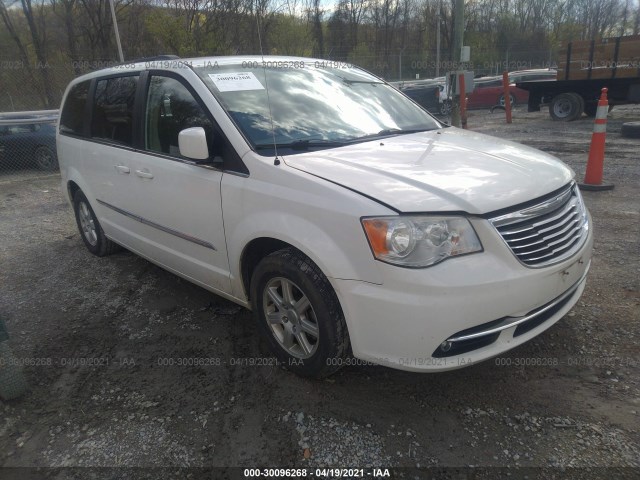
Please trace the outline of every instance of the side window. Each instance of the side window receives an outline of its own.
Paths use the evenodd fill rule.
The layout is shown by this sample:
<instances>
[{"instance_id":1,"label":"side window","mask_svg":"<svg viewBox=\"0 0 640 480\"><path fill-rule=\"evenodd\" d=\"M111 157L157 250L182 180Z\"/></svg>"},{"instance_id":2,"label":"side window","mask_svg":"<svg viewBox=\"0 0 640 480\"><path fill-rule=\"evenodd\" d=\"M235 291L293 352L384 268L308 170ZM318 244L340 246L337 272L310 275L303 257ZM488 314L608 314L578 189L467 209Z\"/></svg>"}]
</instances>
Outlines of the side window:
<instances>
[{"instance_id":1,"label":"side window","mask_svg":"<svg viewBox=\"0 0 640 480\"><path fill-rule=\"evenodd\" d=\"M73 86L68 94L60 116L60 132L78 135L83 135L83 130L85 122L84 113L89 91L90 81L84 81Z\"/></svg>"},{"instance_id":2,"label":"side window","mask_svg":"<svg viewBox=\"0 0 640 480\"><path fill-rule=\"evenodd\" d=\"M179 132L184 129L194 127L202 127L206 131L210 155L220 151L213 143L215 138L213 124L204 109L184 85L174 78L161 76L151 76L146 106L145 119L145 149L152 151L180 157L178 142Z\"/></svg>"},{"instance_id":3,"label":"side window","mask_svg":"<svg viewBox=\"0 0 640 480\"><path fill-rule=\"evenodd\" d=\"M121 144L131 146L133 135L133 110L138 76L125 76L105 79L97 81L93 110L91 129L91 137L108 140Z\"/></svg>"}]
</instances>

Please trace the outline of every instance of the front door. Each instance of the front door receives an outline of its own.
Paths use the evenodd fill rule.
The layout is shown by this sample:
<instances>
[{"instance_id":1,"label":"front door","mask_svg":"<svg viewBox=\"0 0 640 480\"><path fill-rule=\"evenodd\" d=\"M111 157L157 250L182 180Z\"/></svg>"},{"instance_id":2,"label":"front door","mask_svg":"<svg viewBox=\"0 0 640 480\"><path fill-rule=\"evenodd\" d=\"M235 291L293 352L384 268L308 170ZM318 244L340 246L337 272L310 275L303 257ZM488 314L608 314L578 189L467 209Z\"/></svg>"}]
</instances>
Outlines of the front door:
<instances>
[{"instance_id":1,"label":"front door","mask_svg":"<svg viewBox=\"0 0 640 480\"><path fill-rule=\"evenodd\" d=\"M93 175L92 188L100 221L108 236L129 249L194 282L220 292L230 293L229 268L224 234L220 190L223 172L211 165L199 166L181 156L178 147L178 134L183 128L203 127L207 134L211 156L215 153L216 138L213 120L197 96L177 76L144 73L98 80L96 86L91 129L92 151L87 160Z\"/></svg>"},{"instance_id":2,"label":"front door","mask_svg":"<svg viewBox=\"0 0 640 480\"><path fill-rule=\"evenodd\" d=\"M168 268L216 290L230 293L229 268L223 222L220 188L223 172L209 165L197 165L180 155L178 144L178 135L181 130L193 127L203 127L207 134L211 159L215 154L216 145L213 121L197 96L177 77L159 74L149 76L146 82L144 113L141 136L143 144L132 156L129 167L137 200L133 209L138 223L136 231L140 236L134 240L141 252Z\"/></svg>"}]
</instances>

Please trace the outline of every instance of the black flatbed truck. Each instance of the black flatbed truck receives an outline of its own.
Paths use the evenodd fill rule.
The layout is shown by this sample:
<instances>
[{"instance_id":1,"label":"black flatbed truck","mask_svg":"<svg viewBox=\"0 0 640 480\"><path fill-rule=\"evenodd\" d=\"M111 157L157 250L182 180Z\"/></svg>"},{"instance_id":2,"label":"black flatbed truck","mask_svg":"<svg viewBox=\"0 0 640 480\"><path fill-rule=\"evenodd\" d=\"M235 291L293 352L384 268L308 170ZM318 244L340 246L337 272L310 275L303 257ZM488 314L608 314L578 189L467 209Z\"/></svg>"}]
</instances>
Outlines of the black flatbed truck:
<instances>
[{"instance_id":1,"label":"black flatbed truck","mask_svg":"<svg viewBox=\"0 0 640 480\"><path fill-rule=\"evenodd\" d=\"M541 107L548 105L550 115L554 120L571 121L578 118L584 113L591 117L595 115L602 88L607 88L610 108L615 105L635 103L640 103L640 76L620 78L572 80L549 80L522 82L516 83L516 87L529 91L528 112L539 111Z\"/></svg>"},{"instance_id":2,"label":"black flatbed truck","mask_svg":"<svg viewBox=\"0 0 640 480\"><path fill-rule=\"evenodd\" d=\"M631 35L618 37L576 41L567 43L561 53L562 60L558 64L557 80L520 82L516 86L529 92L528 111L539 111L541 106L548 105L550 115L554 120L569 121L577 119L584 113L590 116L595 116L602 89L607 87L609 106L633 103L640 103L640 35Z\"/></svg>"}]
</instances>

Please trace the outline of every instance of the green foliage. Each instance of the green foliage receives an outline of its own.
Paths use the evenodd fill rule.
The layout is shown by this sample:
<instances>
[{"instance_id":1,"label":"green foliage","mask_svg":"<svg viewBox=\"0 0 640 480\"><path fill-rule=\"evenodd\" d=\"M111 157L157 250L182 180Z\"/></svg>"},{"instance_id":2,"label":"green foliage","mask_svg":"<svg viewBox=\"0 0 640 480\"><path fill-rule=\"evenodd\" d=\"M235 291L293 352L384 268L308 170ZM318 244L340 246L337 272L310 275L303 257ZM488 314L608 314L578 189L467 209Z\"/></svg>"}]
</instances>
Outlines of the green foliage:
<instances>
[{"instance_id":1,"label":"green foliage","mask_svg":"<svg viewBox=\"0 0 640 480\"><path fill-rule=\"evenodd\" d=\"M270 54L286 55L293 56L310 56L313 49L313 41L306 24L302 19L283 14L279 14L274 19L274 27L270 32L268 39L270 48Z\"/></svg>"},{"instance_id":2,"label":"green foliage","mask_svg":"<svg viewBox=\"0 0 640 480\"><path fill-rule=\"evenodd\" d=\"M183 17L177 16L172 12L168 10L160 8L153 8L145 15L144 22L144 26L148 37L156 43L156 48L162 50L167 53L185 57L193 56L196 52L193 36L189 34L189 32L185 25L186 21Z\"/></svg>"},{"instance_id":3,"label":"green foliage","mask_svg":"<svg viewBox=\"0 0 640 480\"><path fill-rule=\"evenodd\" d=\"M453 36L451 2L403 0L335 0L334 4L305 2L281 4L271 0L237 0L225 2L135 0L115 0L125 59L167 54L189 57L209 55L260 54L259 25L265 54L304 56L319 55L360 65L390 79L435 76L437 26L441 27L440 75L451 68ZM118 62L110 14L104 2L61 0L32 0L36 33L34 37L20 7L5 10L4 21L0 19L0 59L9 66L28 58L18 69L0 71L0 110L37 107L58 102L70 78L74 75ZM601 35L612 36L637 28L638 12L624 12L627 0L512 0L505 2L465 0L465 44L470 46L473 68L478 73L493 73L512 66L539 67L554 61L556 53L569 41ZM42 44L46 63L36 62L34 38L45 38ZM11 36L7 21L13 26L18 38ZM0 9L10 0L0 0Z\"/></svg>"}]
</instances>

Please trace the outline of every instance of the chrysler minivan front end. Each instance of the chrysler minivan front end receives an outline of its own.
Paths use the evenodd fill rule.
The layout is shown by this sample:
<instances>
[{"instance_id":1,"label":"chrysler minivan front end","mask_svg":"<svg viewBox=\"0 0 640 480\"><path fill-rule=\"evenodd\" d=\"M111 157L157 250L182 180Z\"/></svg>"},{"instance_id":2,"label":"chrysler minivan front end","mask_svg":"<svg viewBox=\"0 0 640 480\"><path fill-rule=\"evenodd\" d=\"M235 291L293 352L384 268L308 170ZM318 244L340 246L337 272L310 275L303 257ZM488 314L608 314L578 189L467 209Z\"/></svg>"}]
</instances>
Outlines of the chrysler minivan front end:
<instances>
[{"instance_id":1,"label":"chrysler minivan front end","mask_svg":"<svg viewBox=\"0 0 640 480\"><path fill-rule=\"evenodd\" d=\"M552 156L524 146L447 126L381 79L349 64L304 58L272 57L219 57L158 63L146 62L90 74L73 81L65 96L57 140L64 188L68 191L85 246L100 257L123 246L176 274L254 311L257 329L265 336L275 356L296 373L317 378L330 375L343 365L365 361L411 371L437 371L463 367L494 357L535 337L563 317L577 301L585 287L593 243L592 222L570 168Z\"/></svg>"}]
</instances>

